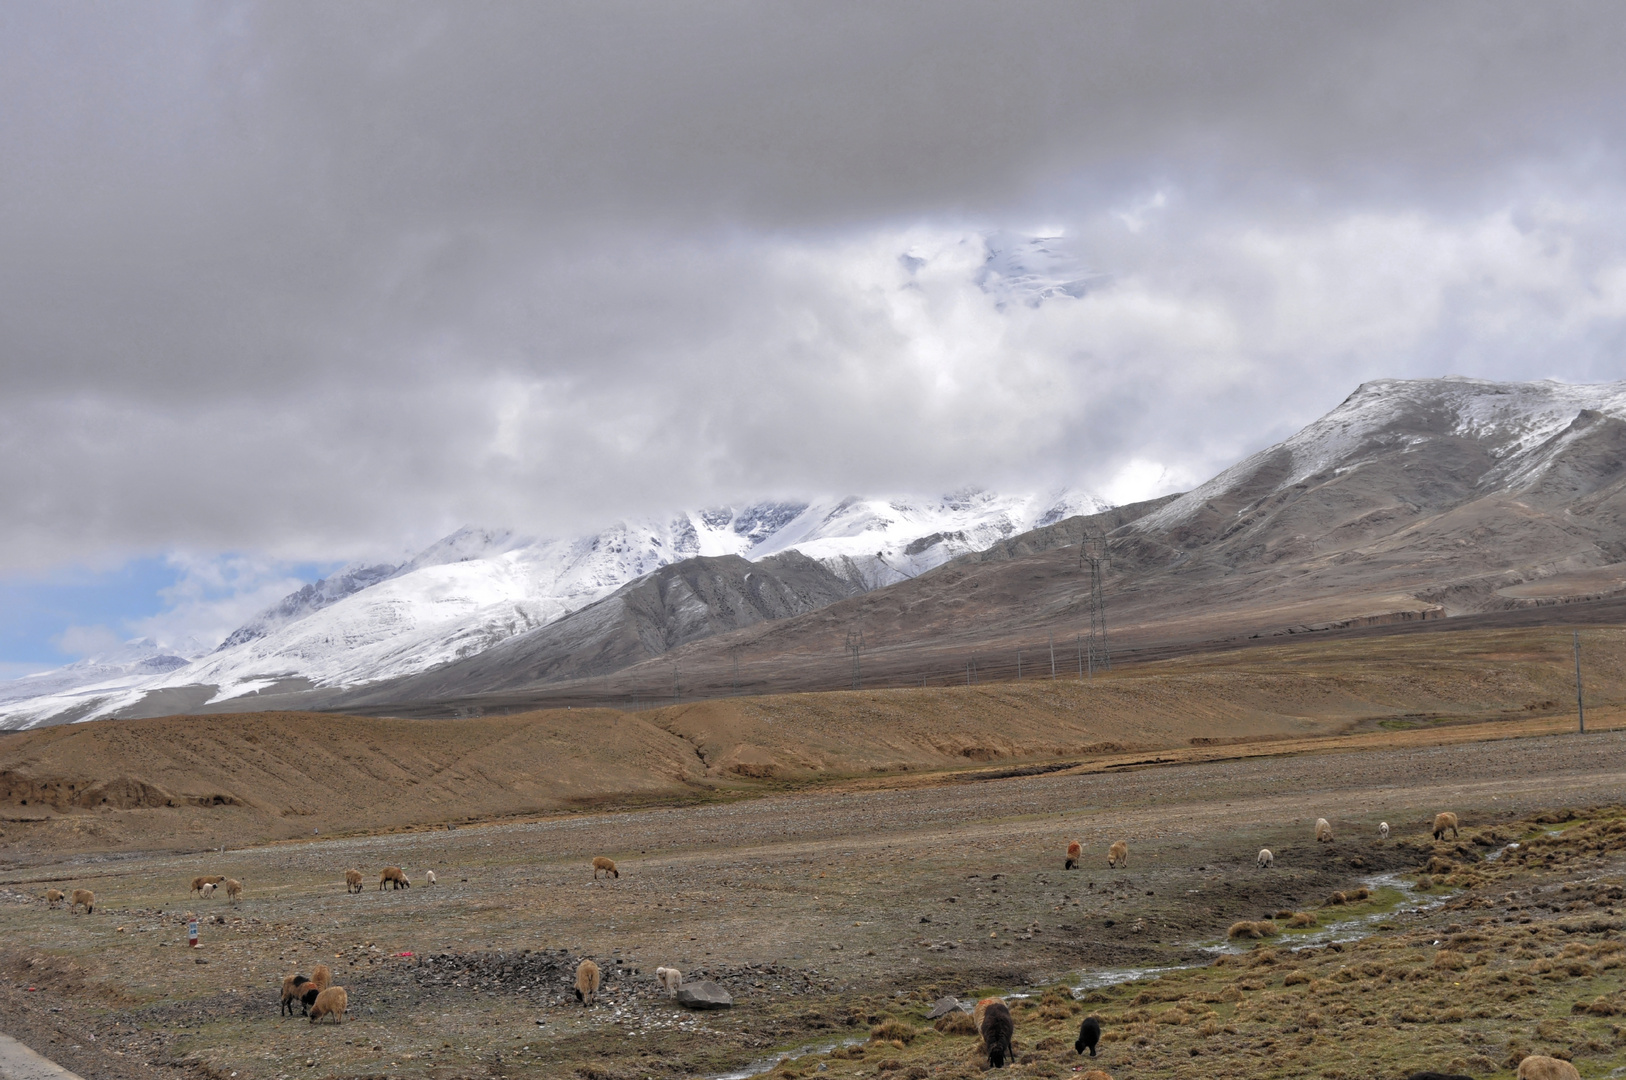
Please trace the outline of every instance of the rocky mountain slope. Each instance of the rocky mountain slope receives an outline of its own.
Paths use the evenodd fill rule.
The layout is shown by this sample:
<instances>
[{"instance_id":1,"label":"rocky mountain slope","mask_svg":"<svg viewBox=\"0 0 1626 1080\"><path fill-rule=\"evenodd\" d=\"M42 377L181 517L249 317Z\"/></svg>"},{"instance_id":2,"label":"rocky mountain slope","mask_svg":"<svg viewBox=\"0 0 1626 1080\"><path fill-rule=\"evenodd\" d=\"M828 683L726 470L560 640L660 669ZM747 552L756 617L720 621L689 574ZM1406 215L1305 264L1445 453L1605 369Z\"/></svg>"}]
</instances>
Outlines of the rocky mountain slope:
<instances>
[{"instance_id":1,"label":"rocky mountain slope","mask_svg":"<svg viewBox=\"0 0 1626 1080\"><path fill-rule=\"evenodd\" d=\"M660 664L633 665L612 678L581 681L495 679L474 664L448 665L430 682L371 687L364 705L450 702L484 708L569 699L614 700L670 693L670 662L682 664L687 694L730 693L738 680L750 692L830 688L850 684L853 672L846 642L855 630L865 635L861 661L868 684L916 685L1006 677L1051 673L1077 675L1079 635L1088 629L1088 580L1080 565L1078 539L1086 532L1106 536L1111 560L1105 584L1111 638L1117 648L1169 650L1335 628L1422 622L1626 595L1626 383L1584 386L1555 383L1507 384L1457 378L1366 383L1330 414L1182 496L1059 522L965 555L913 579L788 619L757 625L685 645ZM508 648L517 656L532 639L519 637Z\"/></svg>"}]
</instances>

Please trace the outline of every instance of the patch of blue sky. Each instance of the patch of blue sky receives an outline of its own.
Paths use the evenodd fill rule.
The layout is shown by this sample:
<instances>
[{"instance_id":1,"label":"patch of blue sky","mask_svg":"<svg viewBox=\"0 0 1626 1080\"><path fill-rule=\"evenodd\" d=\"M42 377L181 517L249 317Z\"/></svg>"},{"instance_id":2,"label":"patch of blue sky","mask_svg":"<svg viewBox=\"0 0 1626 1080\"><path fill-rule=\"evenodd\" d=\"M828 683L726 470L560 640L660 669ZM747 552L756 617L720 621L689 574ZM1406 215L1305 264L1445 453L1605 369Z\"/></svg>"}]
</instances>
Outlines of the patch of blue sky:
<instances>
[{"instance_id":1,"label":"patch of blue sky","mask_svg":"<svg viewBox=\"0 0 1626 1080\"><path fill-rule=\"evenodd\" d=\"M197 563L172 557L155 556L133 559L113 568L66 567L36 574L0 576L0 678L9 678L57 667L84 656L85 627L105 632L106 637L122 640L139 637L146 626L197 601L212 598L229 604L232 595L252 591L253 577L263 584L266 570L284 581L312 581L335 568L326 564L284 564L264 568L261 574L199 575Z\"/></svg>"}]
</instances>

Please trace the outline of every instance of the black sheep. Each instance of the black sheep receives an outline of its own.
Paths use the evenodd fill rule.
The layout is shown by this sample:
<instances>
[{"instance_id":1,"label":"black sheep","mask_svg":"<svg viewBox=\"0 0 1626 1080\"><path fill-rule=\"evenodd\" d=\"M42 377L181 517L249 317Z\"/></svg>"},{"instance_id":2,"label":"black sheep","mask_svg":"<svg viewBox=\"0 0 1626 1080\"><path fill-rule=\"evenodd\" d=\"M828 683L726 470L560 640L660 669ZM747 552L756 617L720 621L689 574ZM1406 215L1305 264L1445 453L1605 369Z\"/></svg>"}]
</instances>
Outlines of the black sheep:
<instances>
[{"instance_id":1,"label":"black sheep","mask_svg":"<svg viewBox=\"0 0 1626 1080\"><path fill-rule=\"evenodd\" d=\"M1082 1055L1087 1047L1091 1057L1095 1057L1101 1031L1099 1020L1093 1016L1089 1016L1082 1023L1078 1038L1075 1044L1075 1051Z\"/></svg>"},{"instance_id":2,"label":"black sheep","mask_svg":"<svg viewBox=\"0 0 1626 1080\"><path fill-rule=\"evenodd\" d=\"M987 1050L991 1067L1003 1068L1007 1060L1014 1057L1012 1043L1014 1024L1008 1008L1004 1002L996 1000L986 1006L980 1033Z\"/></svg>"}]
</instances>

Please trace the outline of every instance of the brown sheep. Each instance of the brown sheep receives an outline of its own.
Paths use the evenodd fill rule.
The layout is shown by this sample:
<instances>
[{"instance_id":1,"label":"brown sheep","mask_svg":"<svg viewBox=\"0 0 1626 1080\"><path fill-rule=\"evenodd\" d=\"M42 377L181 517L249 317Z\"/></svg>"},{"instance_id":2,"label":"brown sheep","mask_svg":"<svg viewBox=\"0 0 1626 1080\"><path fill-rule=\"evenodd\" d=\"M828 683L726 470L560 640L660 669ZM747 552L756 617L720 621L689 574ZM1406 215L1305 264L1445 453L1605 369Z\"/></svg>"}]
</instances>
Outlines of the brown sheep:
<instances>
[{"instance_id":1,"label":"brown sheep","mask_svg":"<svg viewBox=\"0 0 1626 1080\"><path fill-rule=\"evenodd\" d=\"M1294 912L1288 918L1288 925L1292 928L1304 928L1316 925L1317 921L1314 915L1304 912Z\"/></svg>"},{"instance_id":2,"label":"brown sheep","mask_svg":"<svg viewBox=\"0 0 1626 1080\"><path fill-rule=\"evenodd\" d=\"M345 871L345 878L347 889L347 893L359 893L363 891L364 881L362 873L357 869L352 868Z\"/></svg>"},{"instance_id":3,"label":"brown sheep","mask_svg":"<svg viewBox=\"0 0 1626 1080\"><path fill-rule=\"evenodd\" d=\"M1333 842L1333 834L1331 824L1324 818L1318 818L1315 824L1315 838L1317 842L1329 843Z\"/></svg>"},{"instance_id":4,"label":"brown sheep","mask_svg":"<svg viewBox=\"0 0 1626 1080\"><path fill-rule=\"evenodd\" d=\"M302 988L311 981L302 974L290 974L283 979L281 991L281 1014L292 1016L294 1005L299 1002L303 992Z\"/></svg>"},{"instance_id":5,"label":"brown sheep","mask_svg":"<svg viewBox=\"0 0 1626 1080\"><path fill-rule=\"evenodd\" d=\"M579 965L575 977L575 997L586 1006L593 1005L601 983L600 969L591 959L583 959Z\"/></svg>"},{"instance_id":6,"label":"brown sheep","mask_svg":"<svg viewBox=\"0 0 1626 1080\"><path fill-rule=\"evenodd\" d=\"M381 873L379 888L381 892L387 884L392 885L395 890L411 887L410 882L400 868L395 866L387 866Z\"/></svg>"},{"instance_id":7,"label":"brown sheep","mask_svg":"<svg viewBox=\"0 0 1626 1080\"><path fill-rule=\"evenodd\" d=\"M228 878L224 883L224 887L230 901L235 904L240 898L242 893L243 887L241 882L235 879Z\"/></svg>"},{"instance_id":8,"label":"brown sheep","mask_svg":"<svg viewBox=\"0 0 1626 1080\"><path fill-rule=\"evenodd\" d=\"M332 974L330 968L325 964L317 964L313 971L310 983L319 989L325 989L331 985Z\"/></svg>"},{"instance_id":9,"label":"brown sheep","mask_svg":"<svg viewBox=\"0 0 1626 1080\"><path fill-rule=\"evenodd\" d=\"M1127 845L1124 841L1116 841L1109 849L1109 868L1127 867L1128 850Z\"/></svg>"},{"instance_id":10,"label":"brown sheep","mask_svg":"<svg viewBox=\"0 0 1626 1080\"><path fill-rule=\"evenodd\" d=\"M84 889L74 889L71 896L70 912L83 904L86 914L92 913L96 897L92 891Z\"/></svg>"},{"instance_id":11,"label":"brown sheep","mask_svg":"<svg viewBox=\"0 0 1626 1080\"><path fill-rule=\"evenodd\" d=\"M1454 839L1458 837L1458 819L1456 814L1452 812L1440 812L1434 820L1433 829L1433 837L1437 842L1442 838L1444 833L1449 829Z\"/></svg>"},{"instance_id":12,"label":"brown sheep","mask_svg":"<svg viewBox=\"0 0 1626 1080\"><path fill-rule=\"evenodd\" d=\"M48 909L54 909L65 901L65 895L61 890L53 889L49 889L45 895L48 905Z\"/></svg>"},{"instance_id":13,"label":"brown sheep","mask_svg":"<svg viewBox=\"0 0 1626 1080\"><path fill-rule=\"evenodd\" d=\"M592 863L594 874L594 880L597 880L600 872L604 872L608 876L619 877L619 872L613 860L602 856L593 858Z\"/></svg>"},{"instance_id":14,"label":"brown sheep","mask_svg":"<svg viewBox=\"0 0 1626 1080\"><path fill-rule=\"evenodd\" d=\"M1277 924L1269 919L1258 921L1240 921L1234 924L1229 928L1228 935L1229 939L1257 939L1276 935L1279 931Z\"/></svg>"},{"instance_id":15,"label":"brown sheep","mask_svg":"<svg viewBox=\"0 0 1626 1080\"><path fill-rule=\"evenodd\" d=\"M348 1007L347 991L341 986L330 986L320 992L310 1007L309 1014L310 1023L315 1024L321 1017L332 1015L337 1023L342 1023Z\"/></svg>"},{"instance_id":16,"label":"brown sheep","mask_svg":"<svg viewBox=\"0 0 1626 1080\"><path fill-rule=\"evenodd\" d=\"M214 876L200 875L192 879L191 884L191 892L201 894L205 892L205 886L209 886L218 884L226 880L223 876Z\"/></svg>"},{"instance_id":17,"label":"brown sheep","mask_svg":"<svg viewBox=\"0 0 1626 1080\"><path fill-rule=\"evenodd\" d=\"M1518 1080L1580 1080L1580 1074L1574 1065L1566 1061L1542 1055L1529 1055L1520 1062L1517 1072Z\"/></svg>"},{"instance_id":18,"label":"brown sheep","mask_svg":"<svg viewBox=\"0 0 1626 1080\"><path fill-rule=\"evenodd\" d=\"M1076 841L1072 841L1067 845L1064 869L1070 870L1079 866L1082 859L1082 845Z\"/></svg>"},{"instance_id":19,"label":"brown sheep","mask_svg":"<svg viewBox=\"0 0 1626 1080\"><path fill-rule=\"evenodd\" d=\"M1082 1075L1080 1080L1113 1080L1110 1074L1102 1070L1096 1069L1092 1069Z\"/></svg>"}]
</instances>

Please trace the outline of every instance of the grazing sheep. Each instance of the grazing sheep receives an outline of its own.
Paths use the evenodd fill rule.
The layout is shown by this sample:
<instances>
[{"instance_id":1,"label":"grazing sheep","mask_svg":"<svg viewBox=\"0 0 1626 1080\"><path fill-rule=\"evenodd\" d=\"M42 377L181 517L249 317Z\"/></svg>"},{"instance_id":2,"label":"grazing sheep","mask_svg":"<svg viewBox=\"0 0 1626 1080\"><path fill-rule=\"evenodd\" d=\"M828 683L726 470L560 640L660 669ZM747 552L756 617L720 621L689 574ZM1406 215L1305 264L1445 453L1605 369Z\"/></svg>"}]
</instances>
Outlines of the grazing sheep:
<instances>
[{"instance_id":1,"label":"grazing sheep","mask_svg":"<svg viewBox=\"0 0 1626 1080\"><path fill-rule=\"evenodd\" d=\"M1518 1067L1517 1074L1518 1080L1580 1080L1580 1075L1575 1066L1566 1061L1542 1055L1531 1055L1523 1058Z\"/></svg>"},{"instance_id":2,"label":"grazing sheep","mask_svg":"<svg viewBox=\"0 0 1626 1080\"><path fill-rule=\"evenodd\" d=\"M979 1001L975 1007L974 1018L992 1068L1003 1068L1007 1060L1014 1058L1012 1039L1014 1032L1014 1024L1008 1007L1004 1001L998 998L986 998Z\"/></svg>"},{"instance_id":3,"label":"grazing sheep","mask_svg":"<svg viewBox=\"0 0 1626 1080\"><path fill-rule=\"evenodd\" d=\"M325 989L331 985L332 973L330 968L325 964L317 964L312 973L311 984L319 989Z\"/></svg>"},{"instance_id":4,"label":"grazing sheep","mask_svg":"<svg viewBox=\"0 0 1626 1080\"><path fill-rule=\"evenodd\" d=\"M1303 928L1316 925L1317 921L1314 915L1303 912L1294 912L1288 918L1288 924L1290 928Z\"/></svg>"},{"instance_id":5,"label":"grazing sheep","mask_svg":"<svg viewBox=\"0 0 1626 1080\"><path fill-rule=\"evenodd\" d=\"M426 884L432 886L438 882L434 871L432 870L426 870Z\"/></svg>"},{"instance_id":6,"label":"grazing sheep","mask_svg":"<svg viewBox=\"0 0 1626 1080\"><path fill-rule=\"evenodd\" d=\"M1330 823L1324 818L1318 818L1315 824L1315 837L1318 842L1332 843L1333 839L1333 835Z\"/></svg>"},{"instance_id":7,"label":"grazing sheep","mask_svg":"<svg viewBox=\"0 0 1626 1080\"><path fill-rule=\"evenodd\" d=\"M347 991L342 986L330 986L320 992L309 1009L309 1020L313 1024L323 1017L332 1015L337 1023L342 1023L348 1007Z\"/></svg>"},{"instance_id":8,"label":"grazing sheep","mask_svg":"<svg viewBox=\"0 0 1626 1080\"><path fill-rule=\"evenodd\" d=\"M213 882L207 882L201 887L201 892L204 897L207 897L213 894L217 887L217 884Z\"/></svg>"},{"instance_id":9,"label":"grazing sheep","mask_svg":"<svg viewBox=\"0 0 1626 1080\"><path fill-rule=\"evenodd\" d=\"M319 986L312 982L306 982L299 987L296 992L301 1008L301 1015L308 1015L310 1009L320 995L327 988Z\"/></svg>"},{"instance_id":10,"label":"grazing sheep","mask_svg":"<svg viewBox=\"0 0 1626 1080\"><path fill-rule=\"evenodd\" d=\"M675 998L682 984L683 976L681 970L668 967L658 967L655 972L655 976L659 984L668 991L670 997Z\"/></svg>"},{"instance_id":11,"label":"grazing sheep","mask_svg":"<svg viewBox=\"0 0 1626 1080\"><path fill-rule=\"evenodd\" d=\"M608 876L620 877L614 860L604 857L595 857L592 861L595 881L601 871Z\"/></svg>"},{"instance_id":12,"label":"grazing sheep","mask_svg":"<svg viewBox=\"0 0 1626 1080\"><path fill-rule=\"evenodd\" d=\"M1257 864L1258 868L1272 868L1274 861L1273 853L1268 848L1260 849L1257 858Z\"/></svg>"},{"instance_id":13,"label":"grazing sheep","mask_svg":"<svg viewBox=\"0 0 1626 1080\"><path fill-rule=\"evenodd\" d=\"M1067 847L1064 869L1069 870L1079 867L1082 857L1082 845L1076 841L1070 841Z\"/></svg>"},{"instance_id":14,"label":"grazing sheep","mask_svg":"<svg viewBox=\"0 0 1626 1080\"><path fill-rule=\"evenodd\" d=\"M601 984L600 970L594 961L585 958L578 966L575 979L575 993L577 1000L587 1006L592 1006Z\"/></svg>"},{"instance_id":15,"label":"grazing sheep","mask_svg":"<svg viewBox=\"0 0 1626 1080\"><path fill-rule=\"evenodd\" d=\"M292 1016L294 1005L299 1002L303 992L302 988L311 981L302 974L293 974L287 976L283 979L281 991L281 1014Z\"/></svg>"},{"instance_id":16,"label":"grazing sheep","mask_svg":"<svg viewBox=\"0 0 1626 1080\"><path fill-rule=\"evenodd\" d=\"M71 895L71 903L69 908L70 912L83 904L86 914L92 913L96 897L92 891L84 889L74 889Z\"/></svg>"},{"instance_id":17,"label":"grazing sheep","mask_svg":"<svg viewBox=\"0 0 1626 1080\"><path fill-rule=\"evenodd\" d=\"M345 877L347 888L347 893L359 893L363 891L363 874L357 869L348 869L345 873Z\"/></svg>"},{"instance_id":18,"label":"grazing sheep","mask_svg":"<svg viewBox=\"0 0 1626 1080\"><path fill-rule=\"evenodd\" d=\"M54 909L65 900L65 895L61 890L53 889L49 889L45 895L48 905L48 909Z\"/></svg>"},{"instance_id":19,"label":"grazing sheep","mask_svg":"<svg viewBox=\"0 0 1626 1080\"><path fill-rule=\"evenodd\" d=\"M1331 894L1322 904L1322 907L1343 905L1348 902L1348 897L1346 893L1339 891Z\"/></svg>"},{"instance_id":20,"label":"grazing sheep","mask_svg":"<svg viewBox=\"0 0 1626 1080\"><path fill-rule=\"evenodd\" d=\"M1080 1076L1080 1080L1113 1080L1110 1074L1102 1070L1096 1069L1092 1069Z\"/></svg>"},{"instance_id":21,"label":"grazing sheep","mask_svg":"<svg viewBox=\"0 0 1626 1080\"><path fill-rule=\"evenodd\" d=\"M1389 838L1390 830L1389 824L1385 821L1382 821L1379 826L1379 838L1385 840Z\"/></svg>"},{"instance_id":22,"label":"grazing sheep","mask_svg":"<svg viewBox=\"0 0 1626 1080\"><path fill-rule=\"evenodd\" d=\"M387 866L381 873L379 888L381 892L387 884L392 885L395 890L411 887L411 883L400 868L395 866Z\"/></svg>"},{"instance_id":23,"label":"grazing sheep","mask_svg":"<svg viewBox=\"0 0 1626 1080\"><path fill-rule=\"evenodd\" d=\"M1473 1080L1473 1078L1460 1074L1447 1074L1434 1071L1419 1071L1409 1075L1405 1080Z\"/></svg>"},{"instance_id":24,"label":"grazing sheep","mask_svg":"<svg viewBox=\"0 0 1626 1080\"><path fill-rule=\"evenodd\" d=\"M240 898L242 893L243 887L241 882L235 879L227 878L224 884L224 887L230 901L235 904Z\"/></svg>"},{"instance_id":25,"label":"grazing sheep","mask_svg":"<svg viewBox=\"0 0 1626 1080\"><path fill-rule=\"evenodd\" d=\"M205 886L209 886L219 884L226 879L222 876L215 876L201 875L192 879L191 884L191 892L196 893L205 893Z\"/></svg>"},{"instance_id":26,"label":"grazing sheep","mask_svg":"<svg viewBox=\"0 0 1626 1080\"><path fill-rule=\"evenodd\" d=\"M1075 1044L1075 1053L1082 1055L1087 1047L1091 1057L1096 1057L1096 1048L1100 1038L1101 1030L1100 1023L1097 1017L1089 1016L1082 1022L1078 1038Z\"/></svg>"},{"instance_id":27,"label":"grazing sheep","mask_svg":"<svg viewBox=\"0 0 1626 1080\"><path fill-rule=\"evenodd\" d=\"M1109 868L1127 867L1128 845L1123 841L1117 841L1109 847Z\"/></svg>"},{"instance_id":28,"label":"grazing sheep","mask_svg":"<svg viewBox=\"0 0 1626 1080\"><path fill-rule=\"evenodd\" d=\"M1449 829L1454 839L1458 837L1458 819L1456 814L1452 812L1440 812L1434 820L1433 829L1433 837L1437 842L1442 838L1444 833Z\"/></svg>"}]
</instances>

